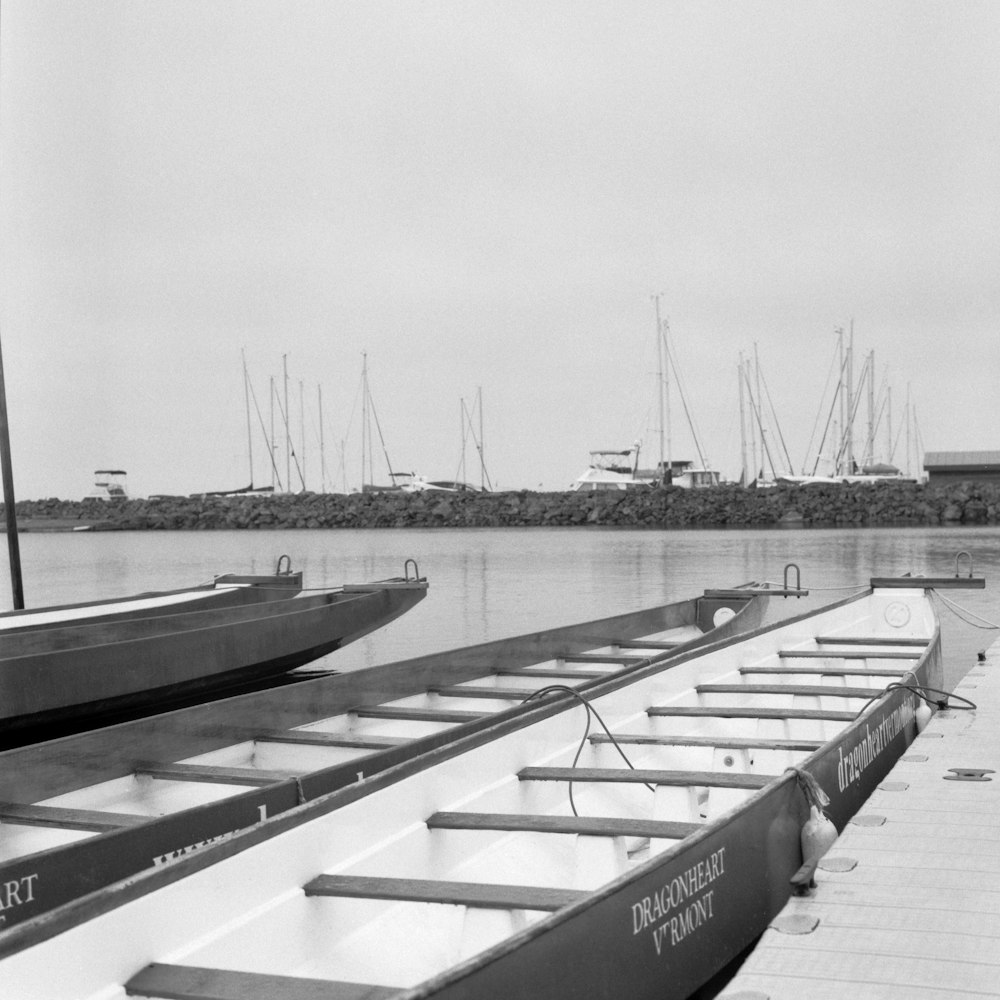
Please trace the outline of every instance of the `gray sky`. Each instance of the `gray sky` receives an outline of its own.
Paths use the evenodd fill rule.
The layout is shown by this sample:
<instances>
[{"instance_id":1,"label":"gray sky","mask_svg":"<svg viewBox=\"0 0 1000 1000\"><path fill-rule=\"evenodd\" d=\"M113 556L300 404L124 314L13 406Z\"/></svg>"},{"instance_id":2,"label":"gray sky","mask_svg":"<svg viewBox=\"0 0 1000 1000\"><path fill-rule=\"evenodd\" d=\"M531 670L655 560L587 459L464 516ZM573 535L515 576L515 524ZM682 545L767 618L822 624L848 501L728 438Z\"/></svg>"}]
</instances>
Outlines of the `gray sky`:
<instances>
[{"instance_id":1,"label":"gray sky","mask_svg":"<svg viewBox=\"0 0 1000 1000\"><path fill-rule=\"evenodd\" d=\"M97 468L126 468L132 493L184 493L245 485L249 477L240 349L267 422L269 377L282 378L282 354L288 354L293 436L300 452L299 380L304 383L306 485L320 488L317 386L322 385L327 486L337 488L358 486L362 458L357 398L364 350L377 412L393 467L435 478L455 477L461 456L460 402L483 390L487 471L500 488L564 488L585 468L589 450L642 442L650 464L658 457L653 294L658 292L708 460L731 478L741 462L736 360L755 346L795 468L804 465L841 327L853 322L857 355L874 350L878 384L888 375L901 465L907 386L926 450L1000 449L1000 7L992 2L409 2L5 0L0 28L0 320L18 498L84 496ZM675 391L672 408L672 457L695 454ZM254 433L255 480L270 483L260 429ZM479 479L470 447L467 476Z\"/></svg>"}]
</instances>

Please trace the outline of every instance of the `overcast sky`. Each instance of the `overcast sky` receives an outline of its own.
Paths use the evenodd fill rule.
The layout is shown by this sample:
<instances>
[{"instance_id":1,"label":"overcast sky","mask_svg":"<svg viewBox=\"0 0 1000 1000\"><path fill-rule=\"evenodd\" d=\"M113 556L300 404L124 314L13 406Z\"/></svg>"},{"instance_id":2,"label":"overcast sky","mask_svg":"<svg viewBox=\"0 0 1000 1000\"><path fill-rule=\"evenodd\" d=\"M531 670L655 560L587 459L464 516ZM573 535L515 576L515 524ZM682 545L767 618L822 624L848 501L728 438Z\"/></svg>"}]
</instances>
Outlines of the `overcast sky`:
<instances>
[{"instance_id":1,"label":"overcast sky","mask_svg":"<svg viewBox=\"0 0 1000 1000\"><path fill-rule=\"evenodd\" d=\"M907 391L926 450L1000 449L1000 6L993 2L469 2L301 2L297 0L4 0L0 36L0 322L17 497L83 497L97 468L125 468L134 495L242 487L250 478L241 350L267 428L271 377L284 397L283 355L287 355L292 434L309 489L319 489L322 456L328 489L357 488L361 474L359 391L364 351L379 424L393 469L452 479L462 458L462 409L482 391L486 471L499 488L564 488L586 467L589 450L642 444L650 465L658 458L654 294L658 294L708 462L735 479L741 466L737 358L755 350L795 469L811 464L839 327L853 327L857 358L875 351L876 385L891 384L895 463L904 464ZM696 454L675 389L671 397L671 457ZM264 434L253 415L254 481L271 484ZM885 459L890 435L883 416L878 458ZM317 402L322 388L324 449L321 456ZM466 477L480 480L470 443ZM388 478L380 453L375 478Z\"/></svg>"}]
</instances>

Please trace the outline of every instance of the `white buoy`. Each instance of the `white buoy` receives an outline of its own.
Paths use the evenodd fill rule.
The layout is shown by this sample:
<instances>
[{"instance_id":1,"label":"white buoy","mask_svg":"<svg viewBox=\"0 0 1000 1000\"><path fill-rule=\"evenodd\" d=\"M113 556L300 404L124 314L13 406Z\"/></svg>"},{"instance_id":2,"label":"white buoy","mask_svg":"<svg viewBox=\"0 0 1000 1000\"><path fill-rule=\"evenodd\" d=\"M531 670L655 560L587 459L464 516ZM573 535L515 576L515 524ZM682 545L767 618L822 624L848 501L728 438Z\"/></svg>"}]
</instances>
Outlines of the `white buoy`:
<instances>
[{"instance_id":1,"label":"white buoy","mask_svg":"<svg viewBox=\"0 0 1000 1000\"><path fill-rule=\"evenodd\" d=\"M800 834L803 860L807 862L821 859L837 839L838 833L835 825L817 805L810 805L810 818L803 824Z\"/></svg>"}]
</instances>

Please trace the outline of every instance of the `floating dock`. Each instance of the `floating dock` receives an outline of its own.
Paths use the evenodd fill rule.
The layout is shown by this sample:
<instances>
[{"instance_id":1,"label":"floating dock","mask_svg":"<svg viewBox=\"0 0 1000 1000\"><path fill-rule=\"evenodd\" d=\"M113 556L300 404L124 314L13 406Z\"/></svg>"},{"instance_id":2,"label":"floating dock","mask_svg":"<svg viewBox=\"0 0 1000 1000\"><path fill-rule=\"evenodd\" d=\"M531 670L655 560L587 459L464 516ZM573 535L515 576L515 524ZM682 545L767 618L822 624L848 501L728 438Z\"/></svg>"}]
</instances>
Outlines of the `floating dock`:
<instances>
[{"instance_id":1,"label":"floating dock","mask_svg":"<svg viewBox=\"0 0 1000 1000\"><path fill-rule=\"evenodd\" d=\"M1000 668L999 640L956 686L954 693L975 703L976 710L940 710L822 859L811 896L793 897L765 933L736 976L719 995L719 1000L946 1000L1000 996Z\"/></svg>"}]
</instances>

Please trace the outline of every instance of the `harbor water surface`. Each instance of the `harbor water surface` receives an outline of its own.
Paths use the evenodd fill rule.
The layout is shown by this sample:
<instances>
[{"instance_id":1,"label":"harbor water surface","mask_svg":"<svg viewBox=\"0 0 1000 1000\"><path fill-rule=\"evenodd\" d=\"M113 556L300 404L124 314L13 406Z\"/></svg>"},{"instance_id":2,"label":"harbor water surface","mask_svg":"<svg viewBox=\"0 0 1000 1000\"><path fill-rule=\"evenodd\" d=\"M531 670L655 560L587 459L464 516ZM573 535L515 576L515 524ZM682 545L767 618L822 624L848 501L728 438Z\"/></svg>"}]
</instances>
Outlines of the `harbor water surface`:
<instances>
[{"instance_id":1,"label":"harbor water surface","mask_svg":"<svg viewBox=\"0 0 1000 1000\"><path fill-rule=\"evenodd\" d=\"M755 580L781 582L788 563L798 566L807 599L774 599L768 620L795 614L863 589L874 574L955 575L957 552L970 552L976 575L987 577L986 590L944 591L942 597L996 624L1000 617L1000 527L973 528L782 529L673 531L579 528L434 529L26 533L20 540L26 606L93 600L208 581L220 573L271 573L281 553L290 555L293 568L304 572L305 587L320 588L402 575L406 558L412 558L431 583L428 597L400 620L319 662L325 668L347 670L633 610ZM971 626L939 598L946 681L951 688L998 632Z\"/></svg>"}]
</instances>

